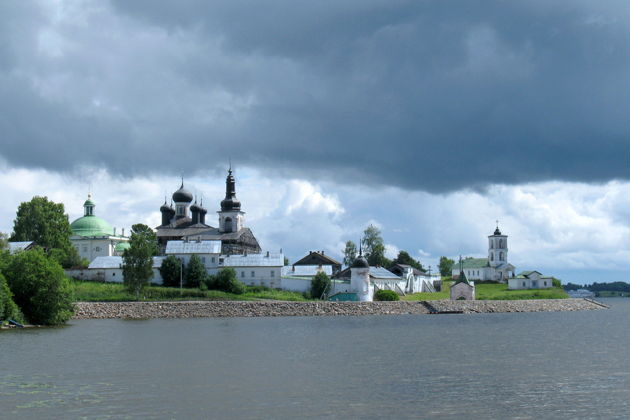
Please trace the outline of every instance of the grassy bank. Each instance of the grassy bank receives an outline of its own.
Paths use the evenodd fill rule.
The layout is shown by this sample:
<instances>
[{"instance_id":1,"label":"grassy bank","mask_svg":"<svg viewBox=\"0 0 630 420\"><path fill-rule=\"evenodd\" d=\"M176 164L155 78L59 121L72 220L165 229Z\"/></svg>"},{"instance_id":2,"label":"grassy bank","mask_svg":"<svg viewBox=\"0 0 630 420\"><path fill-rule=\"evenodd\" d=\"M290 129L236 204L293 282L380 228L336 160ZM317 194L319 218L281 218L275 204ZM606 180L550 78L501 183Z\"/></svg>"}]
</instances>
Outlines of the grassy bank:
<instances>
[{"instance_id":1,"label":"grassy bank","mask_svg":"<svg viewBox=\"0 0 630 420\"><path fill-rule=\"evenodd\" d=\"M173 300L252 300L266 299L289 301L303 301L307 300L301 293L264 288L253 286L246 286L246 293L239 295L213 290L204 291L197 289L182 288L181 293L179 288L173 288L157 286L151 286L144 289L141 300L150 301ZM75 301L96 302L107 302L136 301L135 296L127 292L121 283L107 283L73 280Z\"/></svg>"},{"instance_id":2,"label":"grassy bank","mask_svg":"<svg viewBox=\"0 0 630 420\"><path fill-rule=\"evenodd\" d=\"M476 300L512 300L535 299L561 299L568 298L567 293L561 288L522 290L508 290L508 284L476 284ZM436 293L418 293L405 296L402 300L434 300L449 299L450 295L450 288L451 282L444 282L443 291Z\"/></svg>"}]
</instances>

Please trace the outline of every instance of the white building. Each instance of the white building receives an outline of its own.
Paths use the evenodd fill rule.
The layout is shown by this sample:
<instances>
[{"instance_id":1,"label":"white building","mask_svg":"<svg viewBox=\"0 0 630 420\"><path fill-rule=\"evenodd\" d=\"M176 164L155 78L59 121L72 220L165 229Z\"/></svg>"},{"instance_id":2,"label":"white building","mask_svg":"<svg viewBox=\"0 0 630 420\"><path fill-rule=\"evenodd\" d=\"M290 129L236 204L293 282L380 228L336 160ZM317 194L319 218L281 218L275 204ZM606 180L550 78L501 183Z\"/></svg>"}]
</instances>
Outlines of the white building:
<instances>
[{"instance_id":1,"label":"white building","mask_svg":"<svg viewBox=\"0 0 630 420\"><path fill-rule=\"evenodd\" d=\"M95 258L89 265L87 269L77 269L65 270L66 275L75 279L105 282L114 282L123 283L123 272L122 268L123 260L121 256L101 256ZM161 284L162 280L159 269L165 257L154 256L152 265L153 277L150 282L156 284Z\"/></svg>"},{"instance_id":2,"label":"white building","mask_svg":"<svg viewBox=\"0 0 630 420\"><path fill-rule=\"evenodd\" d=\"M173 240L167 242L165 252L166 256L174 256L180 260L184 265L188 264L192 255L197 255L209 273L215 273L219 264L221 249L221 240Z\"/></svg>"},{"instance_id":3,"label":"white building","mask_svg":"<svg viewBox=\"0 0 630 420\"><path fill-rule=\"evenodd\" d=\"M514 277L515 268L512 264L508 263L508 250L507 235L503 235L498 226L492 235L488 236L488 258L467 258L462 261L462 266L456 265L453 266L452 275L455 279L459 274L461 268L468 280L491 281L496 281L505 283L509 278Z\"/></svg>"},{"instance_id":4,"label":"white building","mask_svg":"<svg viewBox=\"0 0 630 420\"><path fill-rule=\"evenodd\" d=\"M215 272L222 268L227 267L233 268L236 272L237 279L250 286L257 285L273 288L280 288L282 283L281 280L281 274L284 263L284 255L281 253L273 253L267 252L263 254L234 255L226 256L221 256L219 260L219 265Z\"/></svg>"},{"instance_id":5,"label":"white building","mask_svg":"<svg viewBox=\"0 0 630 420\"><path fill-rule=\"evenodd\" d=\"M329 277L331 277L333 272L333 267L330 265L293 265L282 267L281 272L282 281L281 282L281 289L286 290L300 292L305 292L311 290L311 281L318 273L323 272Z\"/></svg>"},{"instance_id":6,"label":"white building","mask_svg":"<svg viewBox=\"0 0 630 420\"><path fill-rule=\"evenodd\" d=\"M439 274L440 273L434 274L427 273L405 264L396 264L392 267L390 267L389 271L398 276L405 279L405 284L404 289L405 293L435 292L434 282L442 280Z\"/></svg>"},{"instance_id":7,"label":"white building","mask_svg":"<svg viewBox=\"0 0 630 420\"><path fill-rule=\"evenodd\" d=\"M347 300L368 301L372 301L375 291L382 290L391 290L401 295L405 295L405 289L408 283L408 279L397 275L382 267L377 267L369 266L366 259L360 254L355 260L352 266L336 274L333 278L333 282L329 296L334 300ZM341 299L334 299L337 294L349 295Z\"/></svg>"},{"instance_id":8,"label":"white building","mask_svg":"<svg viewBox=\"0 0 630 420\"><path fill-rule=\"evenodd\" d=\"M8 243L9 249L10 254L14 254L18 252L31 250L35 247L35 243L32 241L23 241L21 242L10 242Z\"/></svg>"},{"instance_id":9,"label":"white building","mask_svg":"<svg viewBox=\"0 0 630 420\"><path fill-rule=\"evenodd\" d=\"M553 287L553 278L543 276L541 272L535 271L526 271L521 273L517 276L508 280L508 289L512 290L527 289L540 289L549 288Z\"/></svg>"},{"instance_id":10,"label":"white building","mask_svg":"<svg viewBox=\"0 0 630 420\"><path fill-rule=\"evenodd\" d=\"M121 236L116 234L116 230L109 225L106 221L96 216L94 211L95 205L91 198L90 194L84 204L84 216L73 221L70 226L72 231L71 242L76 249L81 258L91 262L97 257L121 255L128 246L129 238L124 236L124 229Z\"/></svg>"}]
</instances>

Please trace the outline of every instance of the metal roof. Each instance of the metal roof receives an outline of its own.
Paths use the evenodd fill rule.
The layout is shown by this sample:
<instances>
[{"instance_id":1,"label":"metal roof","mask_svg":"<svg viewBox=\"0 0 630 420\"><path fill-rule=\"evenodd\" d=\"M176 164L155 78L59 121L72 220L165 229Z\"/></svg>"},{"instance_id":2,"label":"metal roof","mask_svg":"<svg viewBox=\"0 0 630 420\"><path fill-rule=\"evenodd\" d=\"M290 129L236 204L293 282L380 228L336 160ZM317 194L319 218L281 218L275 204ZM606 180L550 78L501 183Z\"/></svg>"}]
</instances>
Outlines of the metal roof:
<instances>
[{"instance_id":1,"label":"metal roof","mask_svg":"<svg viewBox=\"0 0 630 420\"><path fill-rule=\"evenodd\" d=\"M101 256L97 257L89 264L88 269L115 269L122 268L123 260L122 256ZM152 268L159 268L166 257L161 256L157 256L153 258Z\"/></svg>"},{"instance_id":2,"label":"metal roof","mask_svg":"<svg viewBox=\"0 0 630 420\"><path fill-rule=\"evenodd\" d=\"M462 269L471 269L484 268L489 267L489 263L487 258L467 258L462 260ZM459 271L460 267L459 262L456 261L453 265L452 270L455 271Z\"/></svg>"},{"instance_id":3,"label":"metal roof","mask_svg":"<svg viewBox=\"0 0 630 420\"><path fill-rule=\"evenodd\" d=\"M25 250L31 246L34 242L32 241L26 241L22 242L8 242L10 254L11 253L12 254L16 252Z\"/></svg>"},{"instance_id":4,"label":"metal roof","mask_svg":"<svg viewBox=\"0 0 630 420\"><path fill-rule=\"evenodd\" d=\"M280 267L284 266L284 257L282 253L266 253L262 254L235 255L220 257L223 261L220 265L227 267L252 267L267 266Z\"/></svg>"},{"instance_id":5,"label":"metal roof","mask_svg":"<svg viewBox=\"0 0 630 420\"><path fill-rule=\"evenodd\" d=\"M312 277L321 271L330 276L332 275L332 265L298 265L296 266L284 266L282 269L282 276Z\"/></svg>"},{"instance_id":6,"label":"metal roof","mask_svg":"<svg viewBox=\"0 0 630 420\"><path fill-rule=\"evenodd\" d=\"M88 269L104 269L121 268L123 260L121 256L98 256L89 264Z\"/></svg>"},{"instance_id":7,"label":"metal roof","mask_svg":"<svg viewBox=\"0 0 630 420\"><path fill-rule=\"evenodd\" d=\"M380 279L399 279L401 278L388 270L382 267L373 267L371 266L369 271L370 277Z\"/></svg>"},{"instance_id":8,"label":"metal roof","mask_svg":"<svg viewBox=\"0 0 630 420\"><path fill-rule=\"evenodd\" d=\"M221 241L219 240L191 241L172 240L167 242L165 253L168 254L221 254Z\"/></svg>"}]
</instances>

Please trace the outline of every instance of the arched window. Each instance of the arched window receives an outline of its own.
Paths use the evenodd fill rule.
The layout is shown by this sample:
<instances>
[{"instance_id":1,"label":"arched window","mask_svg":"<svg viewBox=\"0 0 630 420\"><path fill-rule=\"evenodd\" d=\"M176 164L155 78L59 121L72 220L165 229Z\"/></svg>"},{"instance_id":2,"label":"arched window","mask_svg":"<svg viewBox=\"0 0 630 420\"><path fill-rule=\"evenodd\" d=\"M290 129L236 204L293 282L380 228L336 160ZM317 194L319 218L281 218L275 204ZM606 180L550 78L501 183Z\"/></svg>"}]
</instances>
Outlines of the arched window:
<instances>
[{"instance_id":1,"label":"arched window","mask_svg":"<svg viewBox=\"0 0 630 420\"><path fill-rule=\"evenodd\" d=\"M500 252L499 259L500 261L504 261L504 253L502 252Z\"/></svg>"},{"instance_id":2,"label":"arched window","mask_svg":"<svg viewBox=\"0 0 630 420\"><path fill-rule=\"evenodd\" d=\"M491 253L490 256L490 261L493 261L494 260L493 256L494 258L494 253Z\"/></svg>"},{"instance_id":3,"label":"arched window","mask_svg":"<svg viewBox=\"0 0 630 420\"><path fill-rule=\"evenodd\" d=\"M502 248L503 248L503 240L501 239L499 239L499 246L497 247Z\"/></svg>"},{"instance_id":4,"label":"arched window","mask_svg":"<svg viewBox=\"0 0 630 420\"><path fill-rule=\"evenodd\" d=\"M494 241L492 240L490 240L490 249L493 249L494 247Z\"/></svg>"},{"instance_id":5,"label":"arched window","mask_svg":"<svg viewBox=\"0 0 630 420\"><path fill-rule=\"evenodd\" d=\"M224 225L226 233L227 232L232 232L232 219L229 217L228 216L225 220Z\"/></svg>"}]
</instances>

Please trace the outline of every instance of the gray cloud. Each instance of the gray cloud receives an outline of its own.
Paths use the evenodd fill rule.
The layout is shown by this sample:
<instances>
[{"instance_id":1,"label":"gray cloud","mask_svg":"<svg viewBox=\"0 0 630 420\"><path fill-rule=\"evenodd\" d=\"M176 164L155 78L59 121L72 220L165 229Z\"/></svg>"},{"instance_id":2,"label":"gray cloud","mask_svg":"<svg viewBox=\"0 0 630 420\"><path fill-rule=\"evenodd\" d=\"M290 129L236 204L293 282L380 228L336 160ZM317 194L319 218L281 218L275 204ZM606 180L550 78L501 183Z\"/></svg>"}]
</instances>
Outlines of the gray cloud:
<instances>
[{"instance_id":1,"label":"gray cloud","mask_svg":"<svg viewBox=\"0 0 630 420\"><path fill-rule=\"evenodd\" d=\"M224 1L190 1L173 3L146 1L52 5L43 2L37 11L24 10L24 3L3 3L0 50L0 154L13 165L68 171L80 165L106 166L113 174L215 170L231 156L238 164L261 168L273 174L290 173L311 178L328 178L341 183L383 184L437 192L504 182L517 183L555 179L593 182L630 177L628 162L630 128L627 124L630 53L628 46L630 7L626 2L467 1L457 4L441 1L264 2L247 4Z\"/></svg>"}]
</instances>

